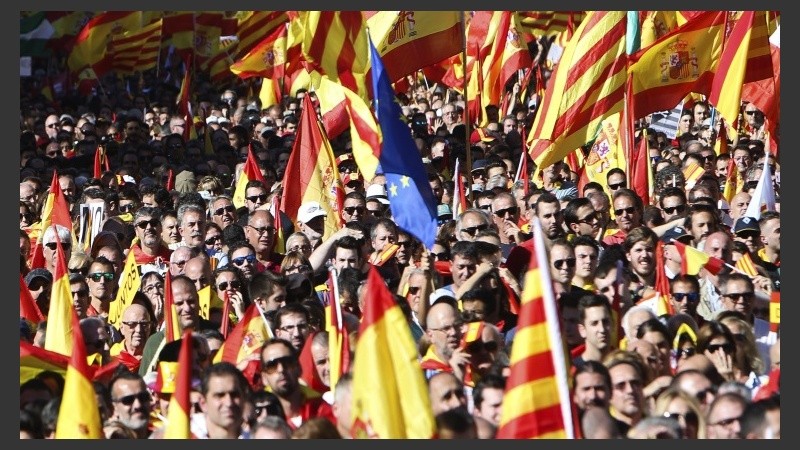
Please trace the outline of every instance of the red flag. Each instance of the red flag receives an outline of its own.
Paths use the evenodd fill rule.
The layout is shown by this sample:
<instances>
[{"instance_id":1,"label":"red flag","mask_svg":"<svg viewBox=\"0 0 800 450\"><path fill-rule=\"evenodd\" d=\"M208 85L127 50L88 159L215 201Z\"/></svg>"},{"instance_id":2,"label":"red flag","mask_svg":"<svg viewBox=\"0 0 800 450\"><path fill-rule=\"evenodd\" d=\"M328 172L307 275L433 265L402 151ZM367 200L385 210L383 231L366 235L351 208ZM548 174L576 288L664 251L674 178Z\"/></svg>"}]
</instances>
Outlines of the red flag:
<instances>
[{"instance_id":1,"label":"red flag","mask_svg":"<svg viewBox=\"0 0 800 450\"><path fill-rule=\"evenodd\" d=\"M633 164L631 164L631 187L642 200L644 205L650 205L649 175L648 173L651 169L646 131L643 131L640 140L640 144L633 158Z\"/></svg>"},{"instance_id":2,"label":"red flag","mask_svg":"<svg viewBox=\"0 0 800 450\"><path fill-rule=\"evenodd\" d=\"M230 312L230 300L229 295L227 291L225 291L224 294L222 316L222 322L220 331L225 339L228 337L229 329L231 320L229 316Z\"/></svg>"},{"instance_id":3,"label":"red flag","mask_svg":"<svg viewBox=\"0 0 800 450\"><path fill-rule=\"evenodd\" d=\"M703 267L712 274L717 275L726 265L723 260L709 255L691 246L682 243L678 241L671 242L675 245L681 256L681 269L683 273L696 276Z\"/></svg>"},{"instance_id":4,"label":"red flag","mask_svg":"<svg viewBox=\"0 0 800 450\"><path fill-rule=\"evenodd\" d=\"M33 324L37 324L41 321L45 320L45 318L38 307L31 294L30 291L25 283L21 273L20 274L20 316Z\"/></svg>"},{"instance_id":5,"label":"red flag","mask_svg":"<svg viewBox=\"0 0 800 450\"><path fill-rule=\"evenodd\" d=\"M72 223L67 202L60 187L58 180L58 173L54 170L48 195L41 213L41 234L33 251L33 257L31 263L31 269L39 268L43 268L45 265L43 250L43 237L45 232L53 224L61 225L72 231Z\"/></svg>"},{"instance_id":6,"label":"red flag","mask_svg":"<svg viewBox=\"0 0 800 450\"><path fill-rule=\"evenodd\" d=\"M329 390L329 387L325 385L316 368L311 350L313 337L318 333L314 332L307 337L299 357L299 362L302 369L301 378L304 382L306 386L321 394L322 394Z\"/></svg>"},{"instance_id":7,"label":"red flag","mask_svg":"<svg viewBox=\"0 0 800 450\"><path fill-rule=\"evenodd\" d=\"M165 189L169 191L173 190L174 188L174 174L172 169L170 168L168 171L168 176Z\"/></svg>"},{"instance_id":8,"label":"red flag","mask_svg":"<svg viewBox=\"0 0 800 450\"><path fill-rule=\"evenodd\" d=\"M105 171L110 171L108 159L106 155L104 146L98 146L94 156L93 177L94 178L100 179L103 171L103 167L105 167Z\"/></svg>"}]
</instances>

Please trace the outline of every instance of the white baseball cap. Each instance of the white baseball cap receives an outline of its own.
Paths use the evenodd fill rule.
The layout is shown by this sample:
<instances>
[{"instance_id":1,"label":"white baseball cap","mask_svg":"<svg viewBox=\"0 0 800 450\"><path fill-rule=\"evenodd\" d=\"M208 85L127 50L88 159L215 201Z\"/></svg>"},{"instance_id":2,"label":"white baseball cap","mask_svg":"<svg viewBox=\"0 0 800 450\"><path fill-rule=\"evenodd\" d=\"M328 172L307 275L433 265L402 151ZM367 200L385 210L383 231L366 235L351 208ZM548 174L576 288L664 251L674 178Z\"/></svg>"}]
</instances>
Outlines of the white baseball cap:
<instances>
[{"instance_id":1,"label":"white baseball cap","mask_svg":"<svg viewBox=\"0 0 800 450\"><path fill-rule=\"evenodd\" d=\"M301 205L298 211L297 220L302 223L307 223L317 217L323 217L327 215L327 213L322 207L319 202L314 201L310 201Z\"/></svg>"},{"instance_id":2,"label":"white baseball cap","mask_svg":"<svg viewBox=\"0 0 800 450\"><path fill-rule=\"evenodd\" d=\"M390 203L386 189L384 185L380 184L372 184L367 188L366 193L366 200L376 199L380 202L385 205L389 205Z\"/></svg>"}]
</instances>

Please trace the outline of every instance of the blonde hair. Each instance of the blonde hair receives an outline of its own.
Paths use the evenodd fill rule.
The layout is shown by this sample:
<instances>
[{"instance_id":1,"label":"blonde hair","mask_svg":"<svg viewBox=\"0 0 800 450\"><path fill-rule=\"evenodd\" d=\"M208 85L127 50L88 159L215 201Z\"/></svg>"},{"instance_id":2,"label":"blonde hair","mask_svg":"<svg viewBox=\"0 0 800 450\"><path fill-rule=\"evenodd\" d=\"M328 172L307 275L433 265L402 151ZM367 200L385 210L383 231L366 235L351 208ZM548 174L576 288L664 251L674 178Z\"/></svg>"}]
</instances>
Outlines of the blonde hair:
<instances>
[{"instance_id":1,"label":"blonde hair","mask_svg":"<svg viewBox=\"0 0 800 450\"><path fill-rule=\"evenodd\" d=\"M697 399L684 391L676 387L670 387L660 394L656 400L655 406L652 415L655 416L662 416L667 410L672 401L676 399L680 399L686 402L690 409L694 412L697 417L697 439L706 439L706 418Z\"/></svg>"}]
</instances>

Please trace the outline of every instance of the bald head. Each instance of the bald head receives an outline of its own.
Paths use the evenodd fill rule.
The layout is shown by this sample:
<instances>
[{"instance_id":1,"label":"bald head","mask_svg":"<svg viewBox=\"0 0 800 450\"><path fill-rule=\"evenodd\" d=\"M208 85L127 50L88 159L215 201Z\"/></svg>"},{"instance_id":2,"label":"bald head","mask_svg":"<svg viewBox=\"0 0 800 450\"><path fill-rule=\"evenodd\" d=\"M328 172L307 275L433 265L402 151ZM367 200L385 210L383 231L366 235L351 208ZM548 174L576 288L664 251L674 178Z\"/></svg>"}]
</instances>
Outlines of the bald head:
<instances>
[{"instance_id":1,"label":"bald head","mask_svg":"<svg viewBox=\"0 0 800 450\"><path fill-rule=\"evenodd\" d=\"M732 241L729 235L724 232L718 231L710 234L706 239L703 249L706 254L723 260L727 263L732 263Z\"/></svg>"},{"instance_id":2,"label":"bald head","mask_svg":"<svg viewBox=\"0 0 800 450\"><path fill-rule=\"evenodd\" d=\"M443 326L443 324L447 325L451 325L453 320L457 315L456 309L448 303L444 302L440 302L431 306L427 315L427 324L428 328L439 328Z\"/></svg>"},{"instance_id":3,"label":"bald head","mask_svg":"<svg viewBox=\"0 0 800 450\"><path fill-rule=\"evenodd\" d=\"M432 410L434 415L453 409L462 408L466 411L467 401L463 384L453 373L447 372L440 372L433 375L428 382L429 394Z\"/></svg>"},{"instance_id":4,"label":"bald head","mask_svg":"<svg viewBox=\"0 0 800 450\"><path fill-rule=\"evenodd\" d=\"M198 291L210 284L211 274L211 269L208 260L202 256L198 256L188 260L184 268L184 274L194 282L195 287Z\"/></svg>"},{"instance_id":5,"label":"bald head","mask_svg":"<svg viewBox=\"0 0 800 450\"><path fill-rule=\"evenodd\" d=\"M187 246L180 246L173 251L170 257L170 274L173 276L184 274L186 264L193 256L192 248Z\"/></svg>"},{"instance_id":6,"label":"bald head","mask_svg":"<svg viewBox=\"0 0 800 450\"><path fill-rule=\"evenodd\" d=\"M695 370L704 374L708 373L712 369L714 368L713 363L704 355L698 353L687 358L679 360L677 367L676 374L689 370Z\"/></svg>"}]
</instances>

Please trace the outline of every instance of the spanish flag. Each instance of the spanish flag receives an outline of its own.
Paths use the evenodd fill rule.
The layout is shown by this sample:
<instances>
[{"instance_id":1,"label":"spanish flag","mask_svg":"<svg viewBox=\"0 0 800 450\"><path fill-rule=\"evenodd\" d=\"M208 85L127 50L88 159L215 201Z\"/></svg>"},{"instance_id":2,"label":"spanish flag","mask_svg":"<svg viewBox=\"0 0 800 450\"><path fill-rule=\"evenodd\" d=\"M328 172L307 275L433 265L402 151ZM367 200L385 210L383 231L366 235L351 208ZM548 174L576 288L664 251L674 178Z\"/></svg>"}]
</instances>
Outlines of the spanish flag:
<instances>
[{"instance_id":1,"label":"spanish flag","mask_svg":"<svg viewBox=\"0 0 800 450\"><path fill-rule=\"evenodd\" d=\"M165 277L164 313L164 321L165 327L164 331L165 343L172 342L180 338L181 328L176 307L174 306L173 295L171 284L171 277L168 273Z\"/></svg>"},{"instance_id":2,"label":"spanish flag","mask_svg":"<svg viewBox=\"0 0 800 450\"><path fill-rule=\"evenodd\" d=\"M192 361L192 335L190 330L186 330L182 337L181 347L178 362L178 373L176 383L175 391L172 395L168 410L168 415L166 425L164 431L164 439L189 439L191 435L190 430L190 422L189 418L190 410L190 400Z\"/></svg>"},{"instance_id":3,"label":"spanish flag","mask_svg":"<svg viewBox=\"0 0 800 450\"><path fill-rule=\"evenodd\" d=\"M534 247L525 280L515 342L510 357L510 374L507 380L500 421L496 437L502 439L520 439L541 438L545 439L574 438L573 417L570 390L568 384L568 363L561 332L557 308L548 269L549 265L540 222L535 218L532 225Z\"/></svg>"},{"instance_id":4,"label":"spanish flag","mask_svg":"<svg viewBox=\"0 0 800 450\"><path fill-rule=\"evenodd\" d=\"M44 371L51 371L59 374L65 376L69 362L69 357L37 347L23 340L19 340L20 354L20 385L35 377L40 373Z\"/></svg>"},{"instance_id":5,"label":"spanish flag","mask_svg":"<svg viewBox=\"0 0 800 450\"><path fill-rule=\"evenodd\" d=\"M431 439L436 432L426 383L417 357L418 353L406 319L376 268L371 267L368 273L366 302L360 328L353 370L352 401L353 437L365 438L369 437L395 439Z\"/></svg>"},{"instance_id":6,"label":"spanish flag","mask_svg":"<svg viewBox=\"0 0 800 450\"><path fill-rule=\"evenodd\" d=\"M691 246L686 245L678 241L671 241L676 247L681 256L682 272L691 275L697 275L701 269L705 268L706 270L715 275L719 273L726 264L723 260L709 255Z\"/></svg>"},{"instance_id":7,"label":"spanish flag","mask_svg":"<svg viewBox=\"0 0 800 450\"><path fill-rule=\"evenodd\" d=\"M283 24L277 27L250 51L237 61L230 66L230 71L243 80L252 77L263 77L282 81L286 62L287 26ZM265 107L270 105L264 104Z\"/></svg>"},{"instance_id":8,"label":"spanish flag","mask_svg":"<svg viewBox=\"0 0 800 450\"><path fill-rule=\"evenodd\" d=\"M37 324L45 318L38 307L31 294L30 291L25 283L21 273L20 274L20 317L23 318L32 324Z\"/></svg>"},{"instance_id":9,"label":"spanish flag","mask_svg":"<svg viewBox=\"0 0 800 450\"><path fill-rule=\"evenodd\" d=\"M329 337L329 355L330 375L329 384L331 392L335 392L335 387L342 374L349 372L350 368L350 351L349 334L344 324L336 270L332 268L329 273L329 283L332 288L331 302L325 307L326 317L325 327Z\"/></svg>"},{"instance_id":10,"label":"spanish flag","mask_svg":"<svg viewBox=\"0 0 800 450\"><path fill-rule=\"evenodd\" d=\"M252 146L248 146L248 152L246 161L236 185L232 201L237 209L245 206L246 184L252 180L258 180L266 184L266 183L255 156L252 150Z\"/></svg>"},{"instance_id":11,"label":"spanish flag","mask_svg":"<svg viewBox=\"0 0 800 450\"><path fill-rule=\"evenodd\" d=\"M126 31L140 29L142 24L142 11L107 11L94 16L82 29L77 37L67 62L70 70L73 74L77 74L86 69L90 69L97 77L103 75L112 68L111 59L107 54L108 42L116 35L120 35Z\"/></svg>"},{"instance_id":12,"label":"spanish flag","mask_svg":"<svg viewBox=\"0 0 800 450\"><path fill-rule=\"evenodd\" d=\"M31 264L31 269L38 268L43 268L45 264L42 239L46 230L54 224L63 226L70 230L72 235L72 242L76 241L74 230L72 228L72 223L68 204L59 185L57 171L54 171L49 190L48 195L41 213L41 224L40 228L41 232L37 240L33 253Z\"/></svg>"},{"instance_id":13,"label":"spanish flag","mask_svg":"<svg viewBox=\"0 0 800 450\"><path fill-rule=\"evenodd\" d=\"M75 330L77 322L71 319L75 313L73 305L66 258L60 241L56 240L57 246L55 261L55 274L51 292L49 314L48 312L44 349L69 356L78 351L73 348L74 336L77 331Z\"/></svg>"},{"instance_id":14,"label":"spanish flag","mask_svg":"<svg viewBox=\"0 0 800 450\"><path fill-rule=\"evenodd\" d=\"M692 189L700 178L705 174L705 168L692 160L682 171L685 178L685 189L688 191Z\"/></svg>"},{"instance_id":15,"label":"spanish flag","mask_svg":"<svg viewBox=\"0 0 800 450\"><path fill-rule=\"evenodd\" d=\"M71 326L74 331L71 336L71 357L66 372L62 398L55 434L56 439L100 439L104 438L97 399L92 382L92 374L88 364L86 350L78 319L70 303L71 317Z\"/></svg>"},{"instance_id":16,"label":"spanish flag","mask_svg":"<svg viewBox=\"0 0 800 450\"><path fill-rule=\"evenodd\" d=\"M214 362L226 361L237 365L248 357L259 352L263 344L268 340L274 337L273 333L266 325L266 321L260 313L257 304L253 303L248 307L242 320L231 330L222 346L216 354Z\"/></svg>"}]
</instances>

